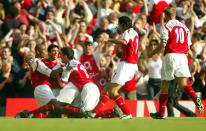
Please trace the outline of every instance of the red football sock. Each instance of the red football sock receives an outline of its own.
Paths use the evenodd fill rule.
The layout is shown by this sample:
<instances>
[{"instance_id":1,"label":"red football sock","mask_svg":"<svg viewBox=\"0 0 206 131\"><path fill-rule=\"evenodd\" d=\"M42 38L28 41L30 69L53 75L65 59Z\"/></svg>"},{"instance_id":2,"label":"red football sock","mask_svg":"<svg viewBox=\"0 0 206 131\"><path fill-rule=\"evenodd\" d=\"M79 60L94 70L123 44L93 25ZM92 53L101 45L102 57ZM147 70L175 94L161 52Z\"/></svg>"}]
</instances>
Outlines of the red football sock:
<instances>
[{"instance_id":1,"label":"red football sock","mask_svg":"<svg viewBox=\"0 0 206 131\"><path fill-rule=\"evenodd\" d=\"M114 114L108 114L106 115L100 117L102 118L114 118L115 117Z\"/></svg>"},{"instance_id":2,"label":"red football sock","mask_svg":"<svg viewBox=\"0 0 206 131\"><path fill-rule=\"evenodd\" d=\"M128 108L124 100L120 94L118 94L114 99L114 100L119 107L120 107L124 114L128 115L132 114L131 113Z\"/></svg>"},{"instance_id":3,"label":"red football sock","mask_svg":"<svg viewBox=\"0 0 206 131\"><path fill-rule=\"evenodd\" d=\"M106 109L108 110L104 110L97 113L99 114L96 114L96 117L109 118L114 117L113 110L114 109Z\"/></svg>"},{"instance_id":4,"label":"red football sock","mask_svg":"<svg viewBox=\"0 0 206 131\"><path fill-rule=\"evenodd\" d=\"M31 111L29 111L35 115L39 113L47 113L45 112L50 111L54 109L54 108L53 104L47 104L45 105Z\"/></svg>"},{"instance_id":5,"label":"red football sock","mask_svg":"<svg viewBox=\"0 0 206 131\"><path fill-rule=\"evenodd\" d=\"M165 110L168 99L168 94L160 94L159 99L159 115L163 117L165 113Z\"/></svg>"},{"instance_id":6,"label":"red football sock","mask_svg":"<svg viewBox=\"0 0 206 131\"><path fill-rule=\"evenodd\" d=\"M45 118L47 116L43 113L38 113L37 116L37 118Z\"/></svg>"},{"instance_id":7,"label":"red football sock","mask_svg":"<svg viewBox=\"0 0 206 131\"><path fill-rule=\"evenodd\" d=\"M106 95L103 95L100 102L96 107L93 112L97 114L100 112L101 112L102 108L106 103L109 99L110 98L109 94L104 94Z\"/></svg>"},{"instance_id":8,"label":"red football sock","mask_svg":"<svg viewBox=\"0 0 206 131\"><path fill-rule=\"evenodd\" d=\"M64 109L65 113L69 114L69 113L73 114L72 113L76 114L80 114L80 108L74 107L69 107L67 104L67 107L66 105Z\"/></svg>"},{"instance_id":9,"label":"red football sock","mask_svg":"<svg viewBox=\"0 0 206 131\"><path fill-rule=\"evenodd\" d=\"M184 91L191 99L192 97L193 102L194 100L194 98L198 96L196 95L194 90L191 86L189 78L187 80L187 86L184 87Z\"/></svg>"}]
</instances>

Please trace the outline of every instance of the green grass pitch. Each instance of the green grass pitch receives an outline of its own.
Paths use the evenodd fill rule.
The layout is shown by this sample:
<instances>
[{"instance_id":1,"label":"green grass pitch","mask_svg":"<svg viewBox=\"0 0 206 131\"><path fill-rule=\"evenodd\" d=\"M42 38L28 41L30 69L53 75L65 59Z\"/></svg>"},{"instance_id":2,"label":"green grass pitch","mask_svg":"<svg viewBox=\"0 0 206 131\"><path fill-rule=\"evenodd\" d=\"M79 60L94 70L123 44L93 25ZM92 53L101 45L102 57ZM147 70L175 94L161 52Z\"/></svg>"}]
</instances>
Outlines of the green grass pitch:
<instances>
[{"instance_id":1,"label":"green grass pitch","mask_svg":"<svg viewBox=\"0 0 206 131\"><path fill-rule=\"evenodd\" d=\"M162 120L158 120L150 118L135 118L127 120L121 120L117 118L109 119L78 119L58 118L36 119L30 119L26 118L18 119L5 117L1 117L0 120L0 131L206 131L206 118L202 117L192 118L187 117L177 118L167 118Z\"/></svg>"}]
</instances>

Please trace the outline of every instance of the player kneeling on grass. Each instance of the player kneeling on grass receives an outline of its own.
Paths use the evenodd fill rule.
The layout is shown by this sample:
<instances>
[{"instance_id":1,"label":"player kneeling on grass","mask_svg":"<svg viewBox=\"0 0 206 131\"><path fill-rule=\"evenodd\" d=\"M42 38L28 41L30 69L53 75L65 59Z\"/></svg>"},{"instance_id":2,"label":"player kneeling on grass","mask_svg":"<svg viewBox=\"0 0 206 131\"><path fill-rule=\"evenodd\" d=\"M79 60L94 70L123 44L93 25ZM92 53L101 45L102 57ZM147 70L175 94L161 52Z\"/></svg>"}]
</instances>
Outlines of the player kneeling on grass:
<instances>
[{"instance_id":1,"label":"player kneeling on grass","mask_svg":"<svg viewBox=\"0 0 206 131\"><path fill-rule=\"evenodd\" d=\"M85 117L92 117L90 114L90 112L94 110L99 101L100 93L98 88L89 77L89 76L84 66L78 61L74 59L74 52L72 48L70 47L65 47L61 49L61 53L60 53L63 64L64 63L67 65L67 69L62 72L62 75L61 80L59 80L60 85L65 86L63 85L69 82L70 82L78 88L80 93L79 100L80 98L80 103L74 105L80 105L79 107L65 106L65 108L63 109L65 113L70 114L75 114L80 116L82 115ZM100 113L94 117L104 117L102 118L114 117L115 115L119 116L117 110L115 108L111 109L105 110Z\"/></svg>"}]
</instances>

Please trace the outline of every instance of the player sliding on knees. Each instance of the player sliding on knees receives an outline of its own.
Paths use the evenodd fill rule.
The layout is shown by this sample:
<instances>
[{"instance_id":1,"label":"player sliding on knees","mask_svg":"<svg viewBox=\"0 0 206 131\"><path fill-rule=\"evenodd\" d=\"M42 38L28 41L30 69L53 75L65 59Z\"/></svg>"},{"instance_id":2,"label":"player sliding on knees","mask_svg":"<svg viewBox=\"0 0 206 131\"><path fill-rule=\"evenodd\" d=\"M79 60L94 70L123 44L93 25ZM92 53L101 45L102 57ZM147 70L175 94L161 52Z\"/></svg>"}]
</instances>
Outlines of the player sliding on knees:
<instances>
[{"instance_id":1,"label":"player sliding on knees","mask_svg":"<svg viewBox=\"0 0 206 131\"><path fill-rule=\"evenodd\" d=\"M70 47L65 47L61 49L61 51L60 55L63 63L65 63L67 65L66 70L63 71L61 79L59 81L60 85L63 86L69 82L70 82L78 88L80 93L79 98L80 101L76 101L80 103L73 103L74 105L78 105L77 107L69 106L70 105L65 106L63 110L64 112L65 113L69 115L74 115L81 117L81 116L84 117L88 118L93 116L90 115L90 112L94 110L99 101L100 93L99 89L98 88L89 77L89 76L84 66L78 61L74 59L74 52L72 48ZM109 118L117 116L119 117L118 111L114 108L106 110L105 110L99 113L98 115L92 117L96 117Z\"/></svg>"},{"instance_id":2,"label":"player sliding on knees","mask_svg":"<svg viewBox=\"0 0 206 131\"><path fill-rule=\"evenodd\" d=\"M56 98L55 92L58 90L50 87L58 85L54 83L54 78L52 83L50 78L58 76L57 75L57 74L62 72L63 68L62 67L58 65L57 56L59 52L58 46L54 45L50 45L48 48L48 53L49 59L44 59L47 51L46 46L42 45L37 45L35 49L36 54L36 58L35 59L34 54L30 53L26 54L25 57L25 62L29 64L30 66L30 70L32 85L34 89L34 93L36 101L39 106L40 107L31 111L25 110L16 114L15 118L36 117L44 117L46 112L50 111L54 111L54 108L58 109L63 107L61 106L65 105L63 103L71 104L73 100L78 92L78 91L73 85L69 84L62 90L68 94L68 96L66 100L65 97L60 96L62 91L60 91L60 95ZM56 66L60 67L57 69L52 69Z\"/></svg>"}]
</instances>

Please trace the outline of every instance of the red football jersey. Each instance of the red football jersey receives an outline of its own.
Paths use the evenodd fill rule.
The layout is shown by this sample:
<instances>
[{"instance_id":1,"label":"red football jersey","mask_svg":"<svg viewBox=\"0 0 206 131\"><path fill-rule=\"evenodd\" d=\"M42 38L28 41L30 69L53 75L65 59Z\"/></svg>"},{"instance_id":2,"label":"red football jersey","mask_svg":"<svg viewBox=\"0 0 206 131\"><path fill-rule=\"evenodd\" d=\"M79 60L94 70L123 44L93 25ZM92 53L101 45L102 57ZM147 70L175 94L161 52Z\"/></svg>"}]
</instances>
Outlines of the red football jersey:
<instances>
[{"instance_id":1,"label":"red football jersey","mask_svg":"<svg viewBox=\"0 0 206 131\"><path fill-rule=\"evenodd\" d=\"M84 54L80 57L80 61L84 66L89 74L91 74L89 73L95 74L99 72L99 69L96 63L95 59L93 55L88 55Z\"/></svg>"},{"instance_id":2,"label":"red football jersey","mask_svg":"<svg viewBox=\"0 0 206 131\"><path fill-rule=\"evenodd\" d=\"M161 23L160 22L161 16L163 12L165 7L169 7L172 1L173 0L152 0L150 4L152 5L149 5L153 7L152 8L150 15L150 24L156 23L155 24Z\"/></svg>"},{"instance_id":3,"label":"red football jersey","mask_svg":"<svg viewBox=\"0 0 206 131\"><path fill-rule=\"evenodd\" d=\"M66 71L63 71L61 80L65 83L68 83L68 79L76 86L78 87L80 91L81 91L86 84L90 82L94 82L89 78L89 76L85 68L81 63L76 60L71 60L69 64L69 66L70 66L74 69L70 72L69 72L65 70Z\"/></svg>"},{"instance_id":4,"label":"red football jersey","mask_svg":"<svg viewBox=\"0 0 206 131\"><path fill-rule=\"evenodd\" d=\"M31 77L31 81L33 88L37 87L39 85L46 85L50 86L51 85L49 81L49 77L51 72L53 71L47 67L42 61L38 59L34 59L31 63L30 72Z\"/></svg>"},{"instance_id":5,"label":"red football jersey","mask_svg":"<svg viewBox=\"0 0 206 131\"><path fill-rule=\"evenodd\" d=\"M101 73L103 72L99 72L95 74L92 78L92 79L94 82L98 87L100 91L100 93L102 96L104 92L104 88L108 82L109 75L110 71L110 68L106 68L105 73L106 71L106 76Z\"/></svg>"},{"instance_id":6,"label":"red football jersey","mask_svg":"<svg viewBox=\"0 0 206 131\"><path fill-rule=\"evenodd\" d=\"M162 41L166 43L165 51L165 55L167 53L182 53L187 54L189 47L192 44L191 39L190 32L188 28L183 24L177 20L170 20L161 27L160 33Z\"/></svg>"},{"instance_id":7,"label":"red football jersey","mask_svg":"<svg viewBox=\"0 0 206 131\"><path fill-rule=\"evenodd\" d=\"M127 30L123 33L122 40L123 40L127 43L126 45L122 45L122 56L121 61L125 61L133 64L137 64L138 62L138 54L139 44L139 40L138 33L132 28L131 28Z\"/></svg>"},{"instance_id":8,"label":"red football jersey","mask_svg":"<svg viewBox=\"0 0 206 131\"><path fill-rule=\"evenodd\" d=\"M48 59L42 59L42 61L48 68L52 70L52 69L56 68L57 70L57 68L62 66L62 63L61 62L57 60L56 62L51 61ZM50 77L49 80L49 81L51 85L51 87L50 85L51 89L61 88L61 87L58 82L56 78L54 78Z\"/></svg>"}]
</instances>

